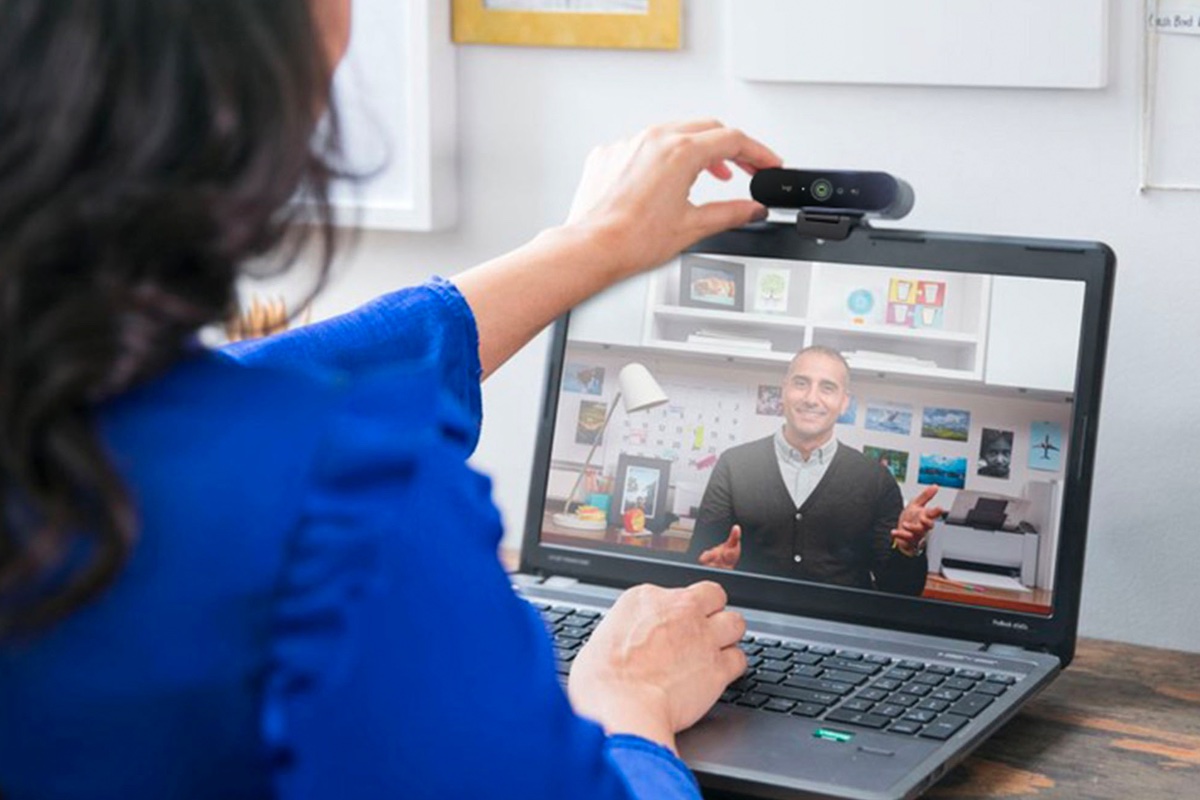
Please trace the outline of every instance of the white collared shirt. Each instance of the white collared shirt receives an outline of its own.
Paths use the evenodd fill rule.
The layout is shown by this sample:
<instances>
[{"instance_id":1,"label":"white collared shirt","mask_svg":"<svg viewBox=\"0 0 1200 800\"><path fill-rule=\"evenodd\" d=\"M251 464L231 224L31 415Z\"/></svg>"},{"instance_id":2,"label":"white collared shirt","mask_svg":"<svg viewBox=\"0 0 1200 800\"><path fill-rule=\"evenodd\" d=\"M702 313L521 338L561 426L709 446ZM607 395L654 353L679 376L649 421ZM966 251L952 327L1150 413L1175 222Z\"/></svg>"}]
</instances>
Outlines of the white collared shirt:
<instances>
[{"instance_id":1,"label":"white collared shirt","mask_svg":"<svg viewBox=\"0 0 1200 800\"><path fill-rule=\"evenodd\" d=\"M781 427L774 436L775 448L781 475L791 498L797 508L803 505L824 475L837 450L838 444L836 437L831 437L829 442L813 451L806 461L802 454L788 443Z\"/></svg>"}]
</instances>

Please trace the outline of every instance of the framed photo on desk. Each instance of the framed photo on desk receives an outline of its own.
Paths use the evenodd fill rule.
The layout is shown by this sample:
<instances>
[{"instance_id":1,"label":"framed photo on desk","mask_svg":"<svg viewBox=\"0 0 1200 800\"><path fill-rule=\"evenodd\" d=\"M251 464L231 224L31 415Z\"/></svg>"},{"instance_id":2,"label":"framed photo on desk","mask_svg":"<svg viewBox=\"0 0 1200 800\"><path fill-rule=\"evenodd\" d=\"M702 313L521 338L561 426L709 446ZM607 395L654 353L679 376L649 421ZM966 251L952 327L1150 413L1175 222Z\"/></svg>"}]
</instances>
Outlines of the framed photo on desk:
<instances>
[{"instance_id":1,"label":"framed photo on desk","mask_svg":"<svg viewBox=\"0 0 1200 800\"><path fill-rule=\"evenodd\" d=\"M645 527L650 530L660 530L666 526L666 516L670 512L667 501L671 464L669 460L637 456L621 453L619 457L610 503L610 525L623 525L625 513L640 508L645 516Z\"/></svg>"}]
</instances>

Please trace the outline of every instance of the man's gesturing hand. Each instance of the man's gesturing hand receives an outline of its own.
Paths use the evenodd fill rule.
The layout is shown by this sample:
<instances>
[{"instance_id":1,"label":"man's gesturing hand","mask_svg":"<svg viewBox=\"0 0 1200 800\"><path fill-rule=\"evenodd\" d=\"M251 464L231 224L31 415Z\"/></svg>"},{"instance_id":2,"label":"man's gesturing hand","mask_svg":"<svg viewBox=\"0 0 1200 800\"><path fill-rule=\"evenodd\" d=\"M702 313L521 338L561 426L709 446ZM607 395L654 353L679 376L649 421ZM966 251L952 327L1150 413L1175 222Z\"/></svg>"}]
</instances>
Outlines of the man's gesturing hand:
<instances>
[{"instance_id":1,"label":"man's gesturing hand","mask_svg":"<svg viewBox=\"0 0 1200 800\"><path fill-rule=\"evenodd\" d=\"M896 528L891 531L893 546L908 556L917 556L923 549L925 540L934 524L946 511L939 506L927 506L939 490L937 486L929 486L904 508L899 518Z\"/></svg>"},{"instance_id":2,"label":"man's gesturing hand","mask_svg":"<svg viewBox=\"0 0 1200 800\"><path fill-rule=\"evenodd\" d=\"M740 558L741 550L741 526L734 524L731 529L729 537L726 541L701 553L699 557L699 563L704 566L726 569L731 569L735 568Z\"/></svg>"}]
</instances>

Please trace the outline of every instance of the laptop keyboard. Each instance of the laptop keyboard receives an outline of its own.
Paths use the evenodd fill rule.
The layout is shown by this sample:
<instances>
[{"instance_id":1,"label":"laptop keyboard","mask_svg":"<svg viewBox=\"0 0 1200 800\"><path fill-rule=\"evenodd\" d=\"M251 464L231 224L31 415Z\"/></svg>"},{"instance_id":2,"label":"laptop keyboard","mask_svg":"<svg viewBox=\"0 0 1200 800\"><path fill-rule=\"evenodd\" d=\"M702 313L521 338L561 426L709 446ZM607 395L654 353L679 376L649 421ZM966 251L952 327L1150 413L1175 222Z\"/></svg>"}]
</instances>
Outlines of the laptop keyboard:
<instances>
[{"instance_id":1,"label":"laptop keyboard","mask_svg":"<svg viewBox=\"0 0 1200 800\"><path fill-rule=\"evenodd\" d=\"M941 740L948 739L1017 683L1021 676L949 666L858 650L840 649L813 643L747 634L739 645L748 657L748 670L725 690L718 702L779 714L787 714L892 733ZM557 671L564 679L576 654L602 616L600 612L534 602L553 638Z\"/></svg>"}]
</instances>

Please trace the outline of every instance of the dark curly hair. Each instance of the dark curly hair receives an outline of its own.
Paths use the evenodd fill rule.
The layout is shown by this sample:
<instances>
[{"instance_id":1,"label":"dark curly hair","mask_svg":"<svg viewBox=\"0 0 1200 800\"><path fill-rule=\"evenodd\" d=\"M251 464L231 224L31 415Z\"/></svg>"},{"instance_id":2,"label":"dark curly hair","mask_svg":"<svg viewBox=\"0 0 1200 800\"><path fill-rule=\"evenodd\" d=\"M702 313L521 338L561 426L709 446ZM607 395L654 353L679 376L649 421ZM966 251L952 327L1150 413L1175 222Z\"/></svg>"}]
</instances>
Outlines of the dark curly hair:
<instances>
[{"instance_id":1,"label":"dark curly hair","mask_svg":"<svg viewBox=\"0 0 1200 800\"><path fill-rule=\"evenodd\" d=\"M64 616L109 585L125 562L138 530L137 512L91 421L96 405L161 372L178 359L201 327L227 319L235 307L235 280L247 259L280 251L284 267L310 237L319 245L322 281L335 249L328 185L336 176L337 126L331 110L330 67L308 0L0 0L0 382L0 633L38 628Z\"/></svg>"}]
</instances>

